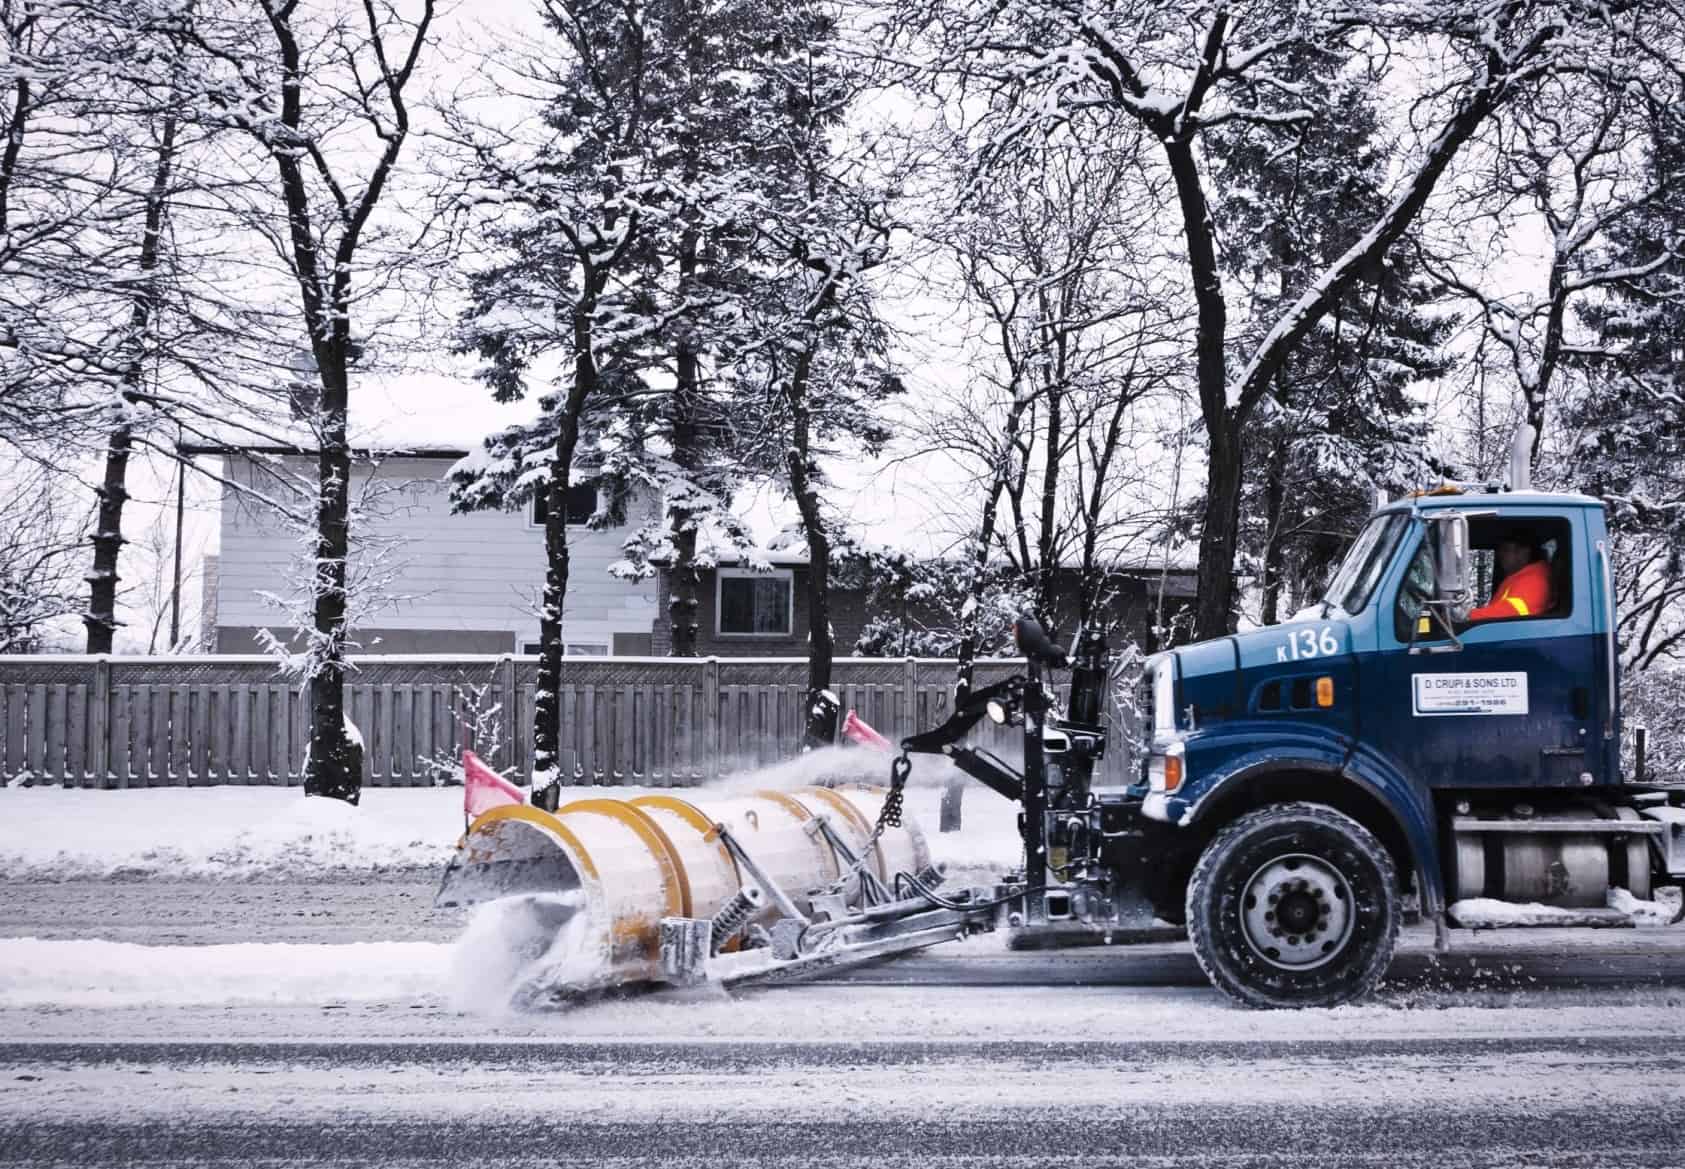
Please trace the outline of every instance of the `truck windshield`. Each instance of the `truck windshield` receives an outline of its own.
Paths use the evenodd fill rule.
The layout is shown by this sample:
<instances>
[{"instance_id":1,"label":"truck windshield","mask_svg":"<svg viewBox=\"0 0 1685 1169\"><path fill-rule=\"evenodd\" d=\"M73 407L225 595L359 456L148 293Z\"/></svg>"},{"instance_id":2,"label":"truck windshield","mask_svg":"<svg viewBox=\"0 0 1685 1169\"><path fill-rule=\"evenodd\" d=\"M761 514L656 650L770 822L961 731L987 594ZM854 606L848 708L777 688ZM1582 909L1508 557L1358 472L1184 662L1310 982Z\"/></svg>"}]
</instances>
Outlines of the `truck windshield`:
<instances>
[{"instance_id":1,"label":"truck windshield","mask_svg":"<svg viewBox=\"0 0 1685 1169\"><path fill-rule=\"evenodd\" d=\"M1352 614L1360 612L1368 603L1399 539L1409 522L1407 515L1397 512L1372 518L1358 535L1331 580L1323 596L1324 603Z\"/></svg>"}]
</instances>

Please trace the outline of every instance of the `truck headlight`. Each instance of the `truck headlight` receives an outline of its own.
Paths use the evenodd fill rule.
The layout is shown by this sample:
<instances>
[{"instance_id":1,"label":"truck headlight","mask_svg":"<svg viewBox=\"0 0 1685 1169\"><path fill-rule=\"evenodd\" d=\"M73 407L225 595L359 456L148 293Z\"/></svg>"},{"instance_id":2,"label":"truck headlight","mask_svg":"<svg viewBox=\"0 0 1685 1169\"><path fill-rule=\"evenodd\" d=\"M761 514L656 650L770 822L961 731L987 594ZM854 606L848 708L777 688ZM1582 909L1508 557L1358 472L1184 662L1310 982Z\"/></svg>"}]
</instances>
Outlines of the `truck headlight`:
<instances>
[{"instance_id":1,"label":"truck headlight","mask_svg":"<svg viewBox=\"0 0 1685 1169\"><path fill-rule=\"evenodd\" d=\"M1184 747L1183 743L1172 743L1161 752L1155 752L1148 756L1147 775L1149 789L1154 792L1173 793L1179 789L1185 779Z\"/></svg>"}]
</instances>

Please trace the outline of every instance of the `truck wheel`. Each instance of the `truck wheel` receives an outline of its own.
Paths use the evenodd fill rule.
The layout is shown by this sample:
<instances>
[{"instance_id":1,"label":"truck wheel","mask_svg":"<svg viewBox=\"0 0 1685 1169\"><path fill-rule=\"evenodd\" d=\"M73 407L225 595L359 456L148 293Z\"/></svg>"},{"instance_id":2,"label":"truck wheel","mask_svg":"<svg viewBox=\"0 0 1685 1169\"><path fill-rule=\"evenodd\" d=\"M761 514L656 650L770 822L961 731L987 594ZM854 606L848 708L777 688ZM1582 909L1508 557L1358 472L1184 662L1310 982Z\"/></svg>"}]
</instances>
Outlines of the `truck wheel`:
<instances>
[{"instance_id":1,"label":"truck wheel","mask_svg":"<svg viewBox=\"0 0 1685 1169\"><path fill-rule=\"evenodd\" d=\"M1328 1007L1350 1001L1369 993L1390 965L1400 918L1396 872L1391 856L1368 830L1348 816L1326 805L1296 802L1272 805L1246 814L1221 830L1202 853L1186 889L1187 928L1199 963L1214 985L1242 1004L1261 1008Z\"/></svg>"}]
</instances>

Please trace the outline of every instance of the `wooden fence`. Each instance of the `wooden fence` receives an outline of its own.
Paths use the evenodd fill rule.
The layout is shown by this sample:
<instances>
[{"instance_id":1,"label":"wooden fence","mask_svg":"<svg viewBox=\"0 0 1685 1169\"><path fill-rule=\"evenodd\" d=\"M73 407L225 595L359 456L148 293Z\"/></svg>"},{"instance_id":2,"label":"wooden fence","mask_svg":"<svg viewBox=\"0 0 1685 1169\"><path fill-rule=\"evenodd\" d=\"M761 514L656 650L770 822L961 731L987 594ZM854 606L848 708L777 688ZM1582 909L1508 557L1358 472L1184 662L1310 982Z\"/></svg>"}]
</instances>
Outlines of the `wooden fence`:
<instances>
[{"instance_id":1,"label":"wooden fence","mask_svg":"<svg viewBox=\"0 0 1685 1169\"><path fill-rule=\"evenodd\" d=\"M308 706L297 682L277 674L273 659L257 657L48 657L0 657L0 777L8 782L24 774L67 786L109 788L222 784L300 784L308 734ZM569 658L562 673L563 765L579 783L682 786L793 756L803 736L806 663L801 659ZM372 656L357 659L347 688L348 713L366 741L365 782L379 786L422 786L434 783L466 746L509 773L524 777L530 770L536 658L507 656ZM841 659L832 677L843 704L891 739L940 723L950 709L954 664L942 660ZM1105 774L1112 783L1129 782L1129 729L1116 709ZM1006 733L984 721L977 741L1005 755L1015 755L1016 730ZM979 686L1022 668L1017 661L993 660L978 663Z\"/></svg>"}]
</instances>

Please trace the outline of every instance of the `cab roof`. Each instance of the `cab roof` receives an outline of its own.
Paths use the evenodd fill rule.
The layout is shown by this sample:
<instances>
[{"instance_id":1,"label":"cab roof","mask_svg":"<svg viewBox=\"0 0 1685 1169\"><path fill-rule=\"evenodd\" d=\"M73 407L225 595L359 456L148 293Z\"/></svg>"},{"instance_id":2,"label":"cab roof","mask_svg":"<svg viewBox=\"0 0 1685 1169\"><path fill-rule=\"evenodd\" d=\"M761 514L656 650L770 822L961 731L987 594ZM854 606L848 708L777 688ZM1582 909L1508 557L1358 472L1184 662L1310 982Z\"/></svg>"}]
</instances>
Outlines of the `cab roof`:
<instances>
[{"instance_id":1,"label":"cab roof","mask_svg":"<svg viewBox=\"0 0 1685 1169\"><path fill-rule=\"evenodd\" d=\"M1604 508L1604 501L1592 496L1572 492L1510 491L1490 485L1467 484L1450 484L1443 487L1403 497L1376 509L1379 514L1451 508L1502 508L1514 506L1569 508Z\"/></svg>"}]
</instances>

